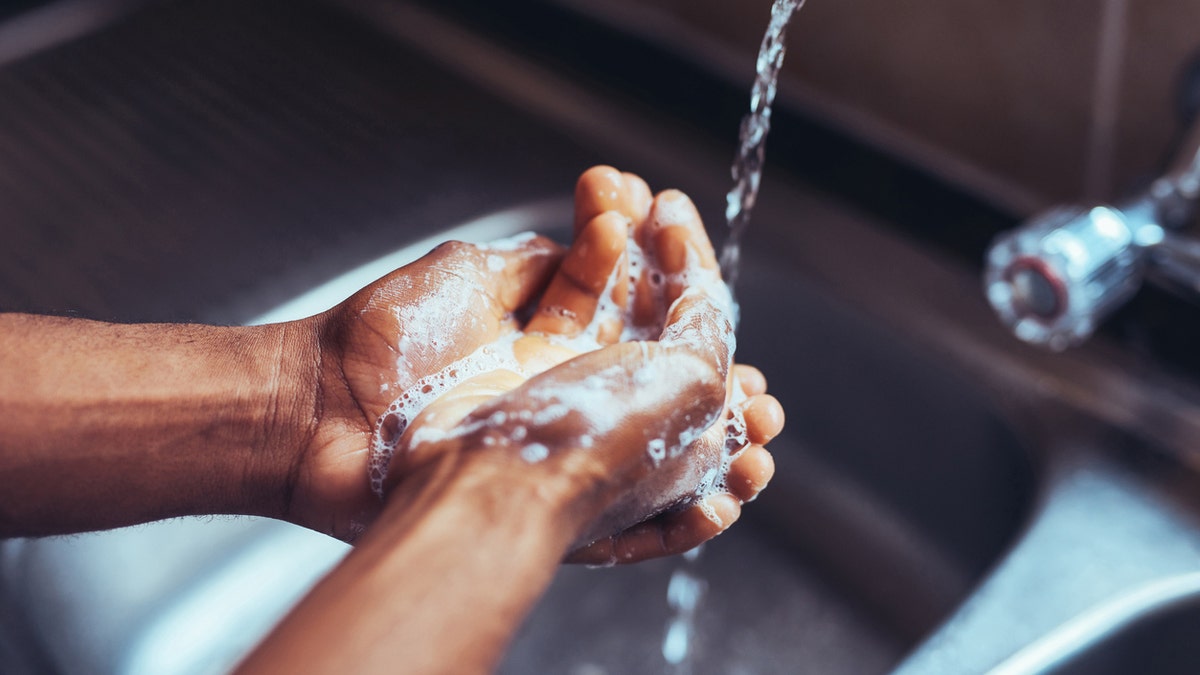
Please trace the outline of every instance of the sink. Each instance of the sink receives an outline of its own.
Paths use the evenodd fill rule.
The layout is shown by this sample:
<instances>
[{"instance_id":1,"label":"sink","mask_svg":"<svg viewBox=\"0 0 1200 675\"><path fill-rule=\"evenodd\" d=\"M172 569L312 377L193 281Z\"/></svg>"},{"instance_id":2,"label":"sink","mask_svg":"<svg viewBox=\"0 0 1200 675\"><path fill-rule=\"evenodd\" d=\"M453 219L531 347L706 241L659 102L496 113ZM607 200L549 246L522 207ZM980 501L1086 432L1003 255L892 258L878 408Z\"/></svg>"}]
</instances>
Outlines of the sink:
<instances>
[{"instance_id":1,"label":"sink","mask_svg":"<svg viewBox=\"0 0 1200 675\"><path fill-rule=\"evenodd\" d=\"M1194 629L1200 619L1200 578L1193 574L1176 578L1159 588L1147 589L1145 595L1152 596L1149 602L1143 603L1137 615L1106 627L1109 633L1047 672L1051 675L1104 675L1135 672L1145 672L1160 675L1181 675L1195 672L1200 655L1195 644Z\"/></svg>"},{"instance_id":2,"label":"sink","mask_svg":"<svg viewBox=\"0 0 1200 675\"><path fill-rule=\"evenodd\" d=\"M762 368L789 415L788 429L773 444L778 476L732 530L708 545L695 560L671 559L614 569L563 568L512 644L501 673L664 673L669 580L684 573L706 587L684 673L1090 673L1097 662L1145 663L1156 650L1191 655L1179 634L1196 615L1191 573L1200 569L1200 508L1190 439L1200 438L1200 392L1097 339L1067 356L1047 356L1015 343L994 320L978 288L978 271L898 234L879 219L770 165L744 252L738 359ZM247 323L285 320L320 311L448 237L481 242L530 229L565 239L573 178L592 163L610 163L693 195L717 240L732 144L677 122L651 102L630 99L439 14L434 3L312 0L121 2L130 12L72 41L0 67L0 157L21 157L22 172L0 172L0 198L12 197L0 248L0 307L124 320ZM166 521L112 532L0 543L0 661L8 672L209 673L228 669L348 548L339 542L275 521L220 517Z\"/></svg>"}]
</instances>

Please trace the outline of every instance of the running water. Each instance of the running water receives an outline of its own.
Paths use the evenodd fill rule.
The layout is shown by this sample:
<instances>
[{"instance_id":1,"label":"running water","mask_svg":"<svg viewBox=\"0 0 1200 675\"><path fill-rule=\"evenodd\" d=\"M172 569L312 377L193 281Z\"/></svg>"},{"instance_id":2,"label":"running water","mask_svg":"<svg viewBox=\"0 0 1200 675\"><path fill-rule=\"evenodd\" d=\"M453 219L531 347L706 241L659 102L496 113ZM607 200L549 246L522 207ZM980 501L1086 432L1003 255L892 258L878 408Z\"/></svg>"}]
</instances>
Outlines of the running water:
<instances>
[{"instance_id":1,"label":"running water","mask_svg":"<svg viewBox=\"0 0 1200 675\"><path fill-rule=\"evenodd\" d=\"M740 244L758 195L764 160L766 139L770 129L771 107L776 96L778 77L785 54L785 31L794 13L804 4L804 0L774 0L771 12L771 19L761 44L756 64L756 77L752 87L749 113L742 119L739 136L739 147L732 166L734 185L727 195L726 218L730 232L720 254L720 267L723 278L732 291L737 279L740 263ZM696 620L707 586L697 566L701 548L686 553L671 576L667 594L670 616L662 645L662 655L673 675L692 675L692 665L696 652Z\"/></svg>"},{"instance_id":2,"label":"running water","mask_svg":"<svg viewBox=\"0 0 1200 675\"><path fill-rule=\"evenodd\" d=\"M667 593L668 606L671 612L661 648L664 659L669 665L672 675L692 675L692 663L695 651L696 616L704 596L707 584L696 567L702 546L685 553L670 577Z\"/></svg>"},{"instance_id":3,"label":"running water","mask_svg":"<svg viewBox=\"0 0 1200 675\"><path fill-rule=\"evenodd\" d=\"M749 113L742 120L739 137L739 148L732 165L734 185L727 195L726 218L730 232L720 254L720 268L726 283L732 288L736 282L739 269L741 239L748 224L757 198L763 166L766 139L770 129L771 108L776 94L778 77L785 54L785 32L793 13L804 4L804 0L774 0L770 22L761 44L756 64L756 77L752 87Z\"/></svg>"}]
</instances>

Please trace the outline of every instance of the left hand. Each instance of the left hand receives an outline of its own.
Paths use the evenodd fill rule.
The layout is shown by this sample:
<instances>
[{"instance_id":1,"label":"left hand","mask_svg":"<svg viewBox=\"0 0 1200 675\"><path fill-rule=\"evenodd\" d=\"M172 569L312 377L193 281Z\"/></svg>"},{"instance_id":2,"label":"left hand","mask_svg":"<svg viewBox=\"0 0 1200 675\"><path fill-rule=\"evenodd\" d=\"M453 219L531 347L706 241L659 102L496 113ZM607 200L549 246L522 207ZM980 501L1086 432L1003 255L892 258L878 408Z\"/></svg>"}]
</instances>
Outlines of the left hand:
<instances>
[{"instance_id":1,"label":"left hand","mask_svg":"<svg viewBox=\"0 0 1200 675\"><path fill-rule=\"evenodd\" d=\"M305 444L292 461L286 520L350 541L380 512L382 502L368 487L368 449L376 422L399 392L518 326L512 314L539 295L561 259L561 248L544 237L532 237L492 250L455 241L443 244L424 257L375 282L326 313L298 322L297 331L307 336L300 353L285 358L317 364L313 386L318 393Z\"/></svg>"}]
</instances>

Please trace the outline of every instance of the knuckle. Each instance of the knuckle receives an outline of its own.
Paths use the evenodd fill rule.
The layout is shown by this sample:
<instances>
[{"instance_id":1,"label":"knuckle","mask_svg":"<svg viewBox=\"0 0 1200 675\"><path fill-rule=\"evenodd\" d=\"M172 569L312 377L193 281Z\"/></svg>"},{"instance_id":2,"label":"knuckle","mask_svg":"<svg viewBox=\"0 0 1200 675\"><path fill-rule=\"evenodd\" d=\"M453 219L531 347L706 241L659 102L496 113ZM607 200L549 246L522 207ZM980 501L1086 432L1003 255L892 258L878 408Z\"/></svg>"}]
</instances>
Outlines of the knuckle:
<instances>
[{"instance_id":1,"label":"knuckle","mask_svg":"<svg viewBox=\"0 0 1200 675\"><path fill-rule=\"evenodd\" d=\"M458 240L450 240L437 245L432 252L440 258L464 258L477 252L477 247L471 244Z\"/></svg>"}]
</instances>

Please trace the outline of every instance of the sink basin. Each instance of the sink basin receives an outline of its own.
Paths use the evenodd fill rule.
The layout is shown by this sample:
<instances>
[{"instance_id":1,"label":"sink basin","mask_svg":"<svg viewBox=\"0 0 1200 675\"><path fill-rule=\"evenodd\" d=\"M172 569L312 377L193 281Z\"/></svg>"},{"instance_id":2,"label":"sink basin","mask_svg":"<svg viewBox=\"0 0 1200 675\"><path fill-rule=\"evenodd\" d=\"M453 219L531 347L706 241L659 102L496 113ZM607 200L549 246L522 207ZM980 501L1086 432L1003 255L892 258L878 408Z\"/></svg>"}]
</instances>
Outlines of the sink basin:
<instances>
[{"instance_id":1,"label":"sink basin","mask_svg":"<svg viewBox=\"0 0 1200 675\"><path fill-rule=\"evenodd\" d=\"M1154 673L1158 675L1182 675L1195 672L1200 655L1195 642L1195 627L1200 619L1200 578L1194 574L1176 578L1159 588L1147 589L1148 602L1139 603L1137 615L1104 627L1108 633L1086 648L1066 659L1059 666L1047 671L1047 675L1105 675L1136 672Z\"/></svg>"}]
</instances>

